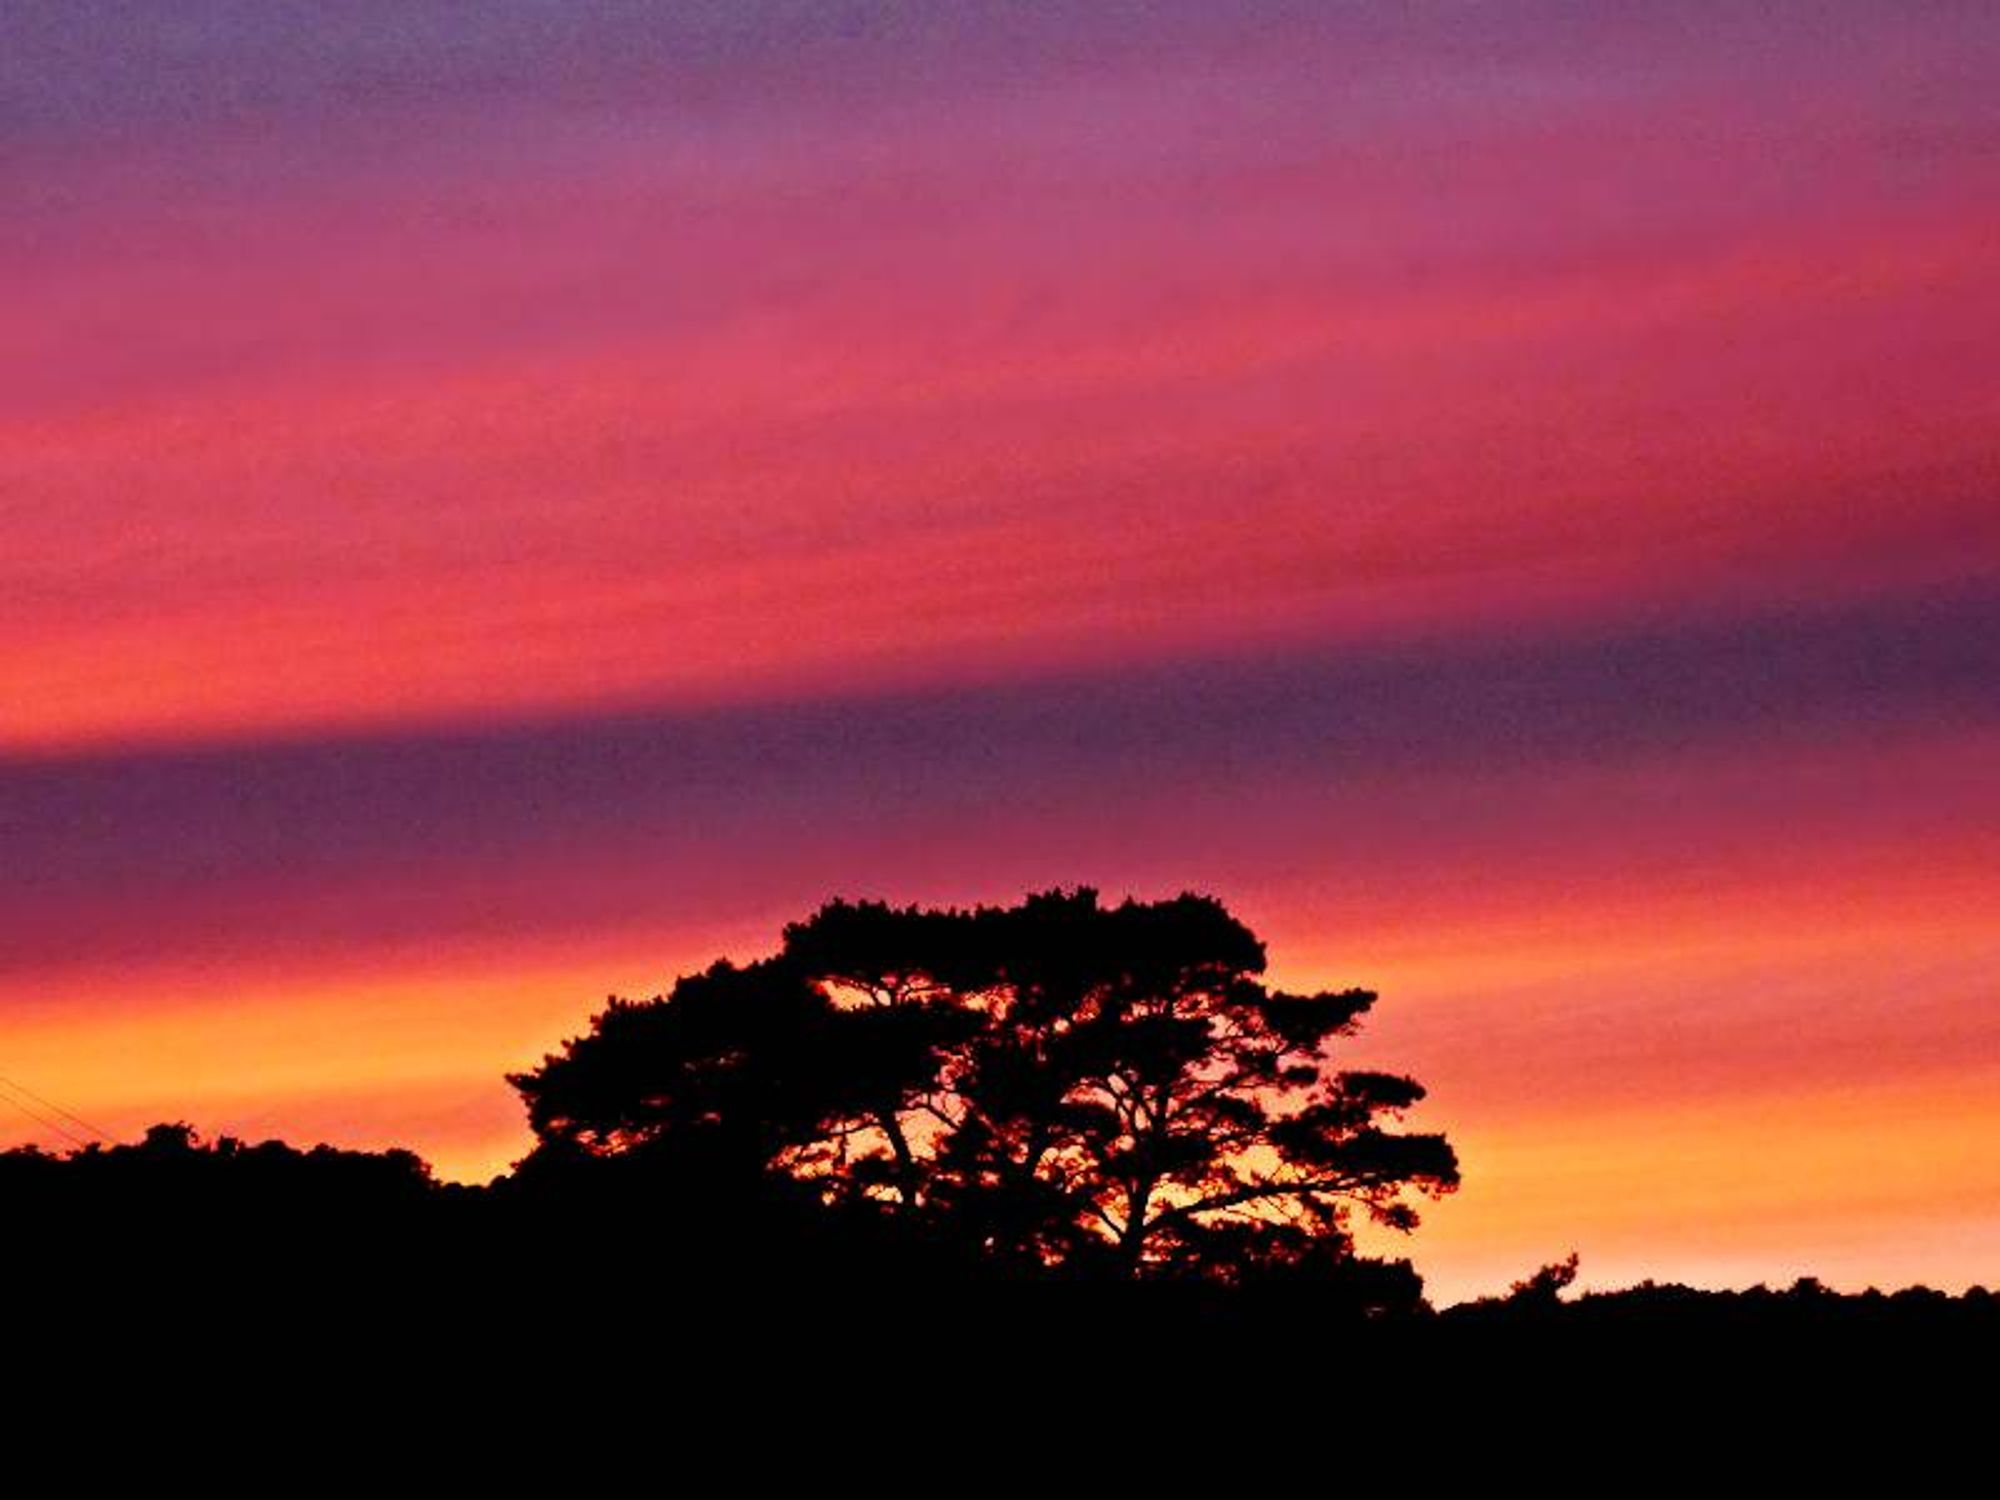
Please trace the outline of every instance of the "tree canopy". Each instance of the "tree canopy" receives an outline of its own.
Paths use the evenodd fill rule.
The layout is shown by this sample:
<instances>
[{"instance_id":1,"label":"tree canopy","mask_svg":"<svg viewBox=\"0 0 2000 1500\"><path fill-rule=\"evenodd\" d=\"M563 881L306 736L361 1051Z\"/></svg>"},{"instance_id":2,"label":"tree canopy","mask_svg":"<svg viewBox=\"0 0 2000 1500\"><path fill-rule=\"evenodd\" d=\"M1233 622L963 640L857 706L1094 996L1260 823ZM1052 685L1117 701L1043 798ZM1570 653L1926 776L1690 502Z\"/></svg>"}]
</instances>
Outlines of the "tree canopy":
<instances>
[{"instance_id":1,"label":"tree canopy","mask_svg":"<svg viewBox=\"0 0 2000 1500\"><path fill-rule=\"evenodd\" d=\"M1377 996L1361 988L1293 995L1266 986L1264 945L1216 899L1198 895L1112 905L1084 889L1033 894L1015 906L941 910L839 900L785 929L778 953L750 964L719 963L643 1003L613 998L584 1034L511 1081L525 1098L542 1162L648 1157L688 1182L778 1185L835 1207L902 1224L994 1262L1031 1271L1240 1282L1263 1273L1351 1263L1356 1215L1405 1231L1417 1223L1415 1200L1456 1187L1457 1161L1443 1136L1398 1128L1425 1090L1404 1075L1336 1067L1334 1044L1353 1035Z\"/></svg>"}]
</instances>

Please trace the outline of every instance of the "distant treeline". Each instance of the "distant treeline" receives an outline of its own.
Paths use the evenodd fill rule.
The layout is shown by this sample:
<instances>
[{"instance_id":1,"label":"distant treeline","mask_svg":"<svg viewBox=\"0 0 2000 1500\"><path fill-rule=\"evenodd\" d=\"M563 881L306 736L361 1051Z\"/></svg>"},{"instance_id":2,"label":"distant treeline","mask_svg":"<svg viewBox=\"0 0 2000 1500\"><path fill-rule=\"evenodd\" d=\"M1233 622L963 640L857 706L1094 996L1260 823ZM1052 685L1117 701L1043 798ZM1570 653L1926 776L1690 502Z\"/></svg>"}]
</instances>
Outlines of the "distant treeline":
<instances>
[{"instance_id":1,"label":"distant treeline","mask_svg":"<svg viewBox=\"0 0 2000 1500\"><path fill-rule=\"evenodd\" d=\"M0 1153L0 1261L14 1325L102 1314L239 1329L262 1321L333 1331L418 1314L434 1329L499 1317L513 1331L609 1342L671 1327L682 1340L782 1329L860 1339L948 1320L960 1335L1019 1339L1034 1331L1118 1328L1127 1337L1232 1341L1248 1328L1295 1339L1368 1330L1379 1336L1503 1347L1525 1337L1580 1347L1613 1340L1732 1350L1751 1359L1796 1342L1904 1336L1985 1344L2000 1334L2000 1298L1979 1287L1955 1296L1922 1287L1841 1295L1808 1278L1782 1289L1715 1291L1649 1283L1619 1291L1569 1293L1575 1258L1524 1278L1509 1294L1435 1310L1408 1262L1354 1258L1337 1267L1281 1268L1226 1284L1198 1280L1128 1283L1078 1270L1038 1277L988 1262L885 1216L834 1213L788 1184L702 1181L641 1154L555 1168L534 1162L483 1187L438 1182L418 1155L200 1138L186 1124L158 1125L139 1144L91 1145L60 1155L29 1146Z\"/></svg>"}]
</instances>

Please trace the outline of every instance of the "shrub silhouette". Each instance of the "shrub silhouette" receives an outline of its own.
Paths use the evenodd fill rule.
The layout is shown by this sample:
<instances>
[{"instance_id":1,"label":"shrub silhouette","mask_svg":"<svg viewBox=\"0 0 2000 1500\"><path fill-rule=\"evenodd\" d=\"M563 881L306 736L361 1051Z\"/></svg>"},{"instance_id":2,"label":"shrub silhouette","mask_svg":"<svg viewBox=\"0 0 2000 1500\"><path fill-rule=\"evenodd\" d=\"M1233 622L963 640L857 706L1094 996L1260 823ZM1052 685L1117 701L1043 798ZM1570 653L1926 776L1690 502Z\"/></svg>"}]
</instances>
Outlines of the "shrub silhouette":
<instances>
[{"instance_id":1,"label":"shrub silhouette","mask_svg":"<svg viewBox=\"0 0 2000 1500\"><path fill-rule=\"evenodd\" d=\"M1579 1271L1579 1256L1573 1252L1562 1260L1545 1265L1530 1276L1512 1283L1507 1300L1513 1304L1538 1308L1548 1308L1559 1304L1562 1293L1576 1281Z\"/></svg>"},{"instance_id":2,"label":"shrub silhouette","mask_svg":"<svg viewBox=\"0 0 2000 1500\"><path fill-rule=\"evenodd\" d=\"M1425 1091L1406 1076L1333 1067L1331 1045L1353 1034L1377 997L1362 989L1292 995L1266 987L1264 945L1216 899L1198 895L1109 906L1082 889L1034 894L1013 907L942 910L835 901L788 929L775 957L741 967L723 962L647 1002L611 1001L585 1035L513 1078L540 1144L519 1175L550 1181L609 1161L646 1162L656 1184L697 1220L728 1214L732 1203L790 1195L850 1224L889 1225L946 1253L1031 1276L1236 1285L1304 1275L1372 1275L1378 1295L1415 1300L1417 1283L1359 1265L1351 1232L1356 1214L1402 1231L1418 1223L1413 1198L1449 1192L1459 1181L1454 1153L1442 1136L1393 1128Z\"/></svg>"}]
</instances>

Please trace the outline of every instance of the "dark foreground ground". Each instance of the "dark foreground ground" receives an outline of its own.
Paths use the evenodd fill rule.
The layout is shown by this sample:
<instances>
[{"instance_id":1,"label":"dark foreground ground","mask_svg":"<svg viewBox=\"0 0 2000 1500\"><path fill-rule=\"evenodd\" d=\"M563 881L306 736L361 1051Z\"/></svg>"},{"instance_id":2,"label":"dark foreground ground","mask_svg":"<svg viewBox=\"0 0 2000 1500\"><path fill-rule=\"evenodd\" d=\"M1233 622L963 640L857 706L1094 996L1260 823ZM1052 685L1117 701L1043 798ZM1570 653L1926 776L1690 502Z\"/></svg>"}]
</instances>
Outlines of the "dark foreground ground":
<instances>
[{"instance_id":1,"label":"dark foreground ground","mask_svg":"<svg viewBox=\"0 0 2000 1500\"><path fill-rule=\"evenodd\" d=\"M1385 1308L1357 1301L1352 1287L1301 1281L1230 1287L1034 1282L822 1245L673 1244L650 1226L595 1223L426 1237L403 1229L290 1222L214 1235L162 1216L118 1226L114 1240L7 1252L0 1310L12 1359L173 1373L174 1378L301 1380L361 1369L382 1388L506 1380L623 1390L757 1381L937 1394L989 1385L1081 1387L1107 1403L1209 1390L1340 1389L1368 1383L1491 1381L1520 1397L1524 1383L1557 1378L1550 1399L1588 1397L1606 1380L1674 1381L1750 1390L1805 1381L1899 1387L1965 1371L1988 1391L2000 1352L2000 1301L1980 1290L1956 1297L1921 1289L1843 1297L1813 1285L1716 1293L1671 1285L1434 1309L1422 1301Z\"/></svg>"},{"instance_id":2,"label":"dark foreground ground","mask_svg":"<svg viewBox=\"0 0 2000 1500\"><path fill-rule=\"evenodd\" d=\"M1938 1442L1989 1441L2000 1301L1986 1292L1837 1295L1813 1284L1722 1293L1651 1285L1605 1294L1566 1295L1546 1282L1509 1299L1435 1310L1405 1263L1360 1261L1248 1275L1241 1285L1130 1283L1092 1275L1026 1276L867 1224L831 1222L788 1206L631 1190L631 1183L517 1182L503 1189L441 1189L409 1161L338 1153L216 1161L202 1153L75 1162L0 1154L0 1382L35 1399L274 1410L311 1416L368 1405L402 1423L451 1422L450 1412L536 1411L524 1433L583 1410L685 1429L700 1411L728 1412L727 1423L782 1418L765 1457L798 1456L796 1424L866 1453L893 1428L971 1422L1055 1420L1201 1442L1232 1426L1268 1432L1273 1462L1299 1459L1301 1436L1380 1416L1449 1444L1464 1412L1509 1412L1532 1429L1565 1430L1588 1412L1641 1424L1663 1442L1691 1408L1789 1442L1875 1444L1893 1407L1899 1428Z\"/></svg>"}]
</instances>

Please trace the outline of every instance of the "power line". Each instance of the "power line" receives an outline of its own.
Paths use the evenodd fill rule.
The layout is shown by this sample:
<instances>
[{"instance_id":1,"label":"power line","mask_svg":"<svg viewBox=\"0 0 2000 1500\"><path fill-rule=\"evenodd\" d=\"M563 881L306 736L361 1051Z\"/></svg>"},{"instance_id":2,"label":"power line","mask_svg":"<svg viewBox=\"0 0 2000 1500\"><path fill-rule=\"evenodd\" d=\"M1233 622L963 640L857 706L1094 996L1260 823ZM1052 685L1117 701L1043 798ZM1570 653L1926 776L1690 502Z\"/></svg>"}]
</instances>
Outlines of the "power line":
<instances>
[{"instance_id":1,"label":"power line","mask_svg":"<svg viewBox=\"0 0 2000 1500\"><path fill-rule=\"evenodd\" d=\"M26 1096L45 1108L90 1132L107 1143L115 1144L114 1138L107 1131L20 1083L4 1075L0 1075L0 1085Z\"/></svg>"},{"instance_id":2,"label":"power line","mask_svg":"<svg viewBox=\"0 0 2000 1500\"><path fill-rule=\"evenodd\" d=\"M86 1140L66 1128L57 1120L22 1102L3 1090L0 1090L0 1102L4 1102L42 1127L60 1136L79 1148L89 1144Z\"/></svg>"}]
</instances>

